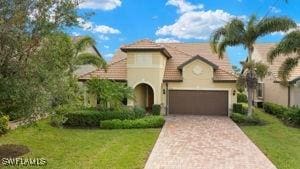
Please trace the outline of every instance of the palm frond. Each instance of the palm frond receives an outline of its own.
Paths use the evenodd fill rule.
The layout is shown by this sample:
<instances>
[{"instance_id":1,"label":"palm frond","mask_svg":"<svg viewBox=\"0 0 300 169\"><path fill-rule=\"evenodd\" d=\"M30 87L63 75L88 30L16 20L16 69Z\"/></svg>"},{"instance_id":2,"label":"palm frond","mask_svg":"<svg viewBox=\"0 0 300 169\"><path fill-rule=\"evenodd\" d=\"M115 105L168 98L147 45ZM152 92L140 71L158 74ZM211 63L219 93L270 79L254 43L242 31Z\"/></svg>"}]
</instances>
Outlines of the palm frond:
<instances>
[{"instance_id":1,"label":"palm frond","mask_svg":"<svg viewBox=\"0 0 300 169\"><path fill-rule=\"evenodd\" d=\"M296 53L300 54L300 31L298 30L299 31L294 31L286 35L279 43L279 44L268 53L268 61L271 62L278 56L281 54L287 55L292 53Z\"/></svg>"},{"instance_id":2,"label":"palm frond","mask_svg":"<svg viewBox=\"0 0 300 169\"><path fill-rule=\"evenodd\" d=\"M257 28L257 37L262 36L275 32L279 32L281 31L285 32L293 28L297 27L297 25L294 21L287 17L268 17L270 18L265 18L260 21L257 25L256 30Z\"/></svg>"},{"instance_id":3,"label":"palm frond","mask_svg":"<svg viewBox=\"0 0 300 169\"><path fill-rule=\"evenodd\" d=\"M79 54L76 58L75 61L74 61L76 65L92 64L93 65L97 66L98 68L102 68L106 69L107 64L106 63L104 59L96 55L89 53L83 53Z\"/></svg>"},{"instance_id":4,"label":"palm frond","mask_svg":"<svg viewBox=\"0 0 300 169\"><path fill-rule=\"evenodd\" d=\"M217 48L217 53L219 58L222 59L223 59L225 51L226 51L226 47L233 46L237 45L242 43L241 39L235 38L237 39L228 39L227 37L225 38L224 38L218 43Z\"/></svg>"},{"instance_id":5,"label":"palm frond","mask_svg":"<svg viewBox=\"0 0 300 169\"><path fill-rule=\"evenodd\" d=\"M94 42L93 38L86 36L87 37L82 37L78 38L78 40L79 41L75 42L75 47L78 52L80 52L87 48L87 47L95 45L95 40Z\"/></svg>"},{"instance_id":6,"label":"palm frond","mask_svg":"<svg viewBox=\"0 0 300 169\"><path fill-rule=\"evenodd\" d=\"M268 74L268 65L265 64L261 62L257 62L256 64L255 62L255 71L258 77L262 79Z\"/></svg>"},{"instance_id":7,"label":"palm frond","mask_svg":"<svg viewBox=\"0 0 300 169\"><path fill-rule=\"evenodd\" d=\"M290 76L290 74L298 64L298 62L300 58L300 56L292 58L291 57L287 58L283 63L279 69L278 74L279 79L282 81L282 84L287 84L287 81Z\"/></svg>"},{"instance_id":8,"label":"palm frond","mask_svg":"<svg viewBox=\"0 0 300 169\"><path fill-rule=\"evenodd\" d=\"M211 48L214 53L217 53L217 45L223 35L224 37L226 33L226 31L224 27L222 27L218 29L212 33L210 40L210 44Z\"/></svg>"}]
</instances>

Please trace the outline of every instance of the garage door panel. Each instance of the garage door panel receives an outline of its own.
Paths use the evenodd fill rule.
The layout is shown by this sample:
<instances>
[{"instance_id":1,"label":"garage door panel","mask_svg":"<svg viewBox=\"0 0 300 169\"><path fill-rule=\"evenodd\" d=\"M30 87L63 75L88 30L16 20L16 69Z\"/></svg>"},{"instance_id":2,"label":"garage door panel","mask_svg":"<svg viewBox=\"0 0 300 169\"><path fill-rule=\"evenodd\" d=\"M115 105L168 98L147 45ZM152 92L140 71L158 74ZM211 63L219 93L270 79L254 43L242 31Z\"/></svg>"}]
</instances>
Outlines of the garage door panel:
<instances>
[{"instance_id":1,"label":"garage door panel","mask_svg":"<svg viewBox=\"0 0 300 169\"><path fill-rule=\"evenodd\" d=\"M169 93L169 113L172 114L186 114L207 115L227 115L228 111L228 92L226 91L218 91L186 90L170 90Z\"/></svg>"}]
</instances>

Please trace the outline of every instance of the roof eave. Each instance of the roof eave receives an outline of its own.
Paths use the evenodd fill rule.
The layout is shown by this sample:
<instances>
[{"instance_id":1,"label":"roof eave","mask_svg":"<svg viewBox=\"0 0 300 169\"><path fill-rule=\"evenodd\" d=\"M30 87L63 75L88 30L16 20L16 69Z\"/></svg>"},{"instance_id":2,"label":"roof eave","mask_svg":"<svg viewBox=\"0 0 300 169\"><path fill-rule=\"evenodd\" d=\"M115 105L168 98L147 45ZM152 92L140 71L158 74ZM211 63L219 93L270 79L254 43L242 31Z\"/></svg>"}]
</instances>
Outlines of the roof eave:
<instances>
[{"instance_id":1,"label":"roof eave","mask_svg":"<svg viewBox=\"0 0 300 169\"><path fill-rule=\"evenodd\" d=\"M210 61L199 55L197 55L195 56L183 63L177 67L177 69L182 70L183 68L183 67L196 60L200 60L206 63L211 66L215 69L218 69L219 68L218 65L215 64Z\"/></svg>"},{"instance_id":2,"label":"roof eave","mask_svg":"<svg viewBox=\"0 0 300 169\"><path fill-rule=\"evenodd\" d=\"M121 49L120 47L121 51L125 52L132 51L157 51L161 52L164 56L168 58L172 58L172 57L168 51L163 47L157 48L146 48L148 47L143 48L139 48L125 47L121 47Z\"/></svg>"}]
</instances>

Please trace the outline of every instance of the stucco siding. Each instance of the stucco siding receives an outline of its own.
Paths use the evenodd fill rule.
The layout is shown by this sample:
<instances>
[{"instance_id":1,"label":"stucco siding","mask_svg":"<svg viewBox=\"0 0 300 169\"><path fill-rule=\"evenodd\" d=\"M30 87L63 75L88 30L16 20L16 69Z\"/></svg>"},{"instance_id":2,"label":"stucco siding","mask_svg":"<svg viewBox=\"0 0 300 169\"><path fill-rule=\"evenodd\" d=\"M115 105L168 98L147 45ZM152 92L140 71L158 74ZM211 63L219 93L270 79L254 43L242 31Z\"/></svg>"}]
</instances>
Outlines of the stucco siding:
<instances>
[{"instance_id":1,"label":"stucco siding","mask_svg":"<svg viewBox=\"0 0 300 169\"><path fill-rule=\"evenodd\" d=\"M290 94L291 98L290 102L291 100L291 105L300 106L300 85L296 85L292 87L291 88Z\"/></svg>"},{"instance_id":2,"label":"stucco siding","mask_svg":"<svg viewBox=\"0 0 300 169\"><path fill-rule=\"evenodd\" d=\"M161 87L162 83L166 61L166 57L159 52L128 52L127 55L128 62L127 63L127 78L128 86L130 86L134 88L139 84L143 83L147 84L152 87L154 94L154 104L161 104ZM150 63L144 63L140 61L139 61L137 57L142 57L144 56L151 57L151 59L147 58L144 60ZM134 103L133 101L129 101L127 105L133 105Z\"/></svg>"},{"instance_id":3,"label":"stucco siding","mask_svg":"<svg viewBox=\"0 0 300 169\"><path fill-rule=\"evenodd\" d=\"M270 102L286 106L288 106L288 88L279 84L280 83L274 83L273 80L264 79L264 83L265 88L264 86L263 98L265 102Z\"/></svg>"}]
</instances>

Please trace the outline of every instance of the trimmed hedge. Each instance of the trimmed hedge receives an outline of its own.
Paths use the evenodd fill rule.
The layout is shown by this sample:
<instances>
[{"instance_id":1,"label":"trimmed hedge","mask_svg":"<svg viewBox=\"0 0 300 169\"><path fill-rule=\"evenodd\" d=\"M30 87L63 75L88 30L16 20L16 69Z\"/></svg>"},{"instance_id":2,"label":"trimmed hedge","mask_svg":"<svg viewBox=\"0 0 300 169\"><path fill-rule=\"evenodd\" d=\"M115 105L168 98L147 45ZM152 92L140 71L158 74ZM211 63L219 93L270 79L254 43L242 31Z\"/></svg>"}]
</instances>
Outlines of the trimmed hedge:
<instances>
[{"instance_id":1,"label":"trimmed hedge","mask_svg":"<svg viewBox=\"0 0 300 169\"><path fill-rule=\"evenodd\" d=\"M240 103L247 103L248 102L247 95L246 95L243 93L237 93L237 102Z\"/></svg>"},{"instance_id":2,"label":"trimmed hedge","mask_svg":"<svg viewBox=\"0 0 300 169\"><path fill-rule=\"evenodd\" d=\"M265 123L256 117L254 115L253 117L249 117L245 115L238 113L231 113L230 117L231 117L232 120L240 125L261 125Z\"/></svg>"},{"instance_id":3,"label":"trimmed hedge","mask_svg":"<svg viewBox=\"0 0 300 169\"><path fill-rule=\"evenodd\" d=\"M274 103L266 102L263 105L264 111L267 113L274 115L278 118L282 120L284 122L288 124L293 125L300 126L300 108L296 107L292 107L290 108L280 105Z\"/></svg>"},{"instance_id":4,"label":"trimmed hedge","mask_svg":"<svg viewBox=\"0 0 300 169\"><path fill-rule=\"evenodd\" d=\"M4 134L9 130L8 126L9 118L8 116L1 116L0 119L0 135Z\"/></svg>"},{"instance_id":5,"label":"trimmed hedge","mask_svg":"<svg viewBox=\"0 0 300 169\"><path fill-rule=\"evenodd\" d=\"M162 127L165 121L163 117L161 116L148 116L140 119L130 120L123 120L117 119L100 121L100 128L105 129L124 129L143 128L158 128Z\"/></svg>"},{"instance_id":6,"label":"trimmed hedge","mask_svg":"<svg viewBox=\"0 0 300 169\"><path fill-rule=\"evenodd\" d=\"M247 107L246 106L242 106L244 105L239 103L234 103L233 106L233 112L236 113L243 114L247 114Z\"/></svg>"},{"instance_id":7,"label":"trimmed hedge","mask_svg":"<svg viewBox=\"0 0 300 169\"><path fill-rule=\"evenodd\" d=\"M119 111L107 110L100 110L102 111L89 109L90 110L84 110L76 111L71 113L67 113L63 116L66 117L66 121L62 124L65 126L76 127L98 127L99 125L99 121L105 120L118 119L122 120L129 119L134 119L141 118L145 116L145 112L143 109L137 108L130 109L126 108L128 109L117 110Z\"/></svg>"},{"instance_id":8,"label":"trimmed hedge","mask_svg":"<svg viewBox=\"0 0 300 169\"><path fill-rule=\"evenodd\" d=\"M152 114L155 115L160 115L161 110L161 106L158 104L154 104L152 107Z\"/></svg>"}]
</instances>

